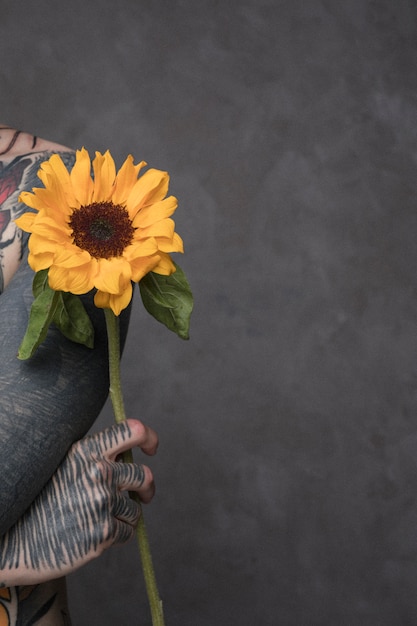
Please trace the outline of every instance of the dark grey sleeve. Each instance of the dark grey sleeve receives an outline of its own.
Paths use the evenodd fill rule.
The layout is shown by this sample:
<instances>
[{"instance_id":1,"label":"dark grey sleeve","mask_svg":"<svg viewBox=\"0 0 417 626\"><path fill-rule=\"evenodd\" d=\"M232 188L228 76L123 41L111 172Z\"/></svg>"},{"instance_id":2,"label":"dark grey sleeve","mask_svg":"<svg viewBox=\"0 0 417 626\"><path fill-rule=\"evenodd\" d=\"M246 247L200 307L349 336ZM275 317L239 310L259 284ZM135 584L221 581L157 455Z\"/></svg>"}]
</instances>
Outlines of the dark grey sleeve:
<instances>
[{"instance_id":1,"label":"dark grey sleeve","mask_svg":"<svg viewBox=\"0 0 417 626\"><path fill-rule=\"evenodd\" d=\"M0 498L0 534L4 533L22 514L55 471L73 442L83 437L95 421L108 395L107 338L103 310L95 308L91 294L84 296L83 301L95 326L95 348L91 350L67 340L53 326L49 330L47 338L32 359L23 362L17 359L17 351L26 328L30 307L33 300L32 289L33 272L23 258L20 268L0 299L0 463L1 475ZM129 309L121 317L122 343L127 330Z\"/></svg>"}]
</instances>

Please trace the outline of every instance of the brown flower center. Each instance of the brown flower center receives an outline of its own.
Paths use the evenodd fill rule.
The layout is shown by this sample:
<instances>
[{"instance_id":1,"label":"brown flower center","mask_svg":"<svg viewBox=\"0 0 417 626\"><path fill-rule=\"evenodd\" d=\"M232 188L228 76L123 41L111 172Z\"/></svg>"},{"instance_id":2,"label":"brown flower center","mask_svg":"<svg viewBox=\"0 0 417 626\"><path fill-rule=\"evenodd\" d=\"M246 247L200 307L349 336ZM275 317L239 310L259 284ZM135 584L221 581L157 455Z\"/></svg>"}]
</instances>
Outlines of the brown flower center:
<instances>
[{"instance_id":1,"label":"brown flower center","mask_svg":"<svg viewBox=\"0 0 417 626\"><path fill-rule=\"evenodd\" d=\"M95 258L108 258L121 256L124 250L132 241L134 230L126 208L120 205L116 205L111 202L96 202L79 208L73 212L69 222L73 232L74 243L80 248L87 251Z\"/></svg>"}]
</instances>

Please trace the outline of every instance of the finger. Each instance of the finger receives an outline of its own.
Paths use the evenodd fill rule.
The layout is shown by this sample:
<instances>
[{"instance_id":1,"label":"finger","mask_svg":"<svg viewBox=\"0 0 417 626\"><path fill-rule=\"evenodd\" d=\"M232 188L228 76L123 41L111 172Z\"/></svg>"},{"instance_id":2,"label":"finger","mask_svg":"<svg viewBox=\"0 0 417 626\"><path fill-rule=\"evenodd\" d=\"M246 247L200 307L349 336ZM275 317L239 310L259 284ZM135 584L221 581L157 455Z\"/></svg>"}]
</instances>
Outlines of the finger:
<instances>
[{"instance_id":1,"label":"finger","mask_svg":"<svg viewBox=\"0 0 417 626\"><path fill-rule=\"evenodd\" d=\"M132 444L140 448L146 455L154 455L157 451L159 442L157 433L150 427L135 419L129 419L125 421L130 429L132 440ZM119 451L122 452L129 448L124 448Z\"/></svg>"},{"instance_id":2,"label":"finger","mask_svg":"<svg viewBox=\"0 0 417 626\"><path fill-rule=\"evenodd\" d=\"M134 526L125 523L117 518L115 518L111 533L112 537L111 544L121 544L125 543L131 539L135 531Z\"/></svg>"},{"instance_id":3,"label":"finger","mask_svg":"<svg viewBox=\"0 0 417 626\"><path fill-rule=\"evenodd\" d=\"M119 520L136 527L140 516L140 507L137 502L130 498L122 495L119 495L117 498L113 508L113 516Z\"/></svg>"},{"instance_id":4,"label":"finger","mask_svg":"<svg viewBox=\"0 0 417 626\"><path fill-rule=\"evenodd\" d=\"M158 442L157 434L151 428L144 425L138 420L130 419L84 438L79 444L82 450L93 458L106 458L113 462L119 454L132 448L138 446L147 454L151 455L156 453Z\"/></svg>"},{"instance_id":5,"label":"finger","mask_svg":"<svg viewBox=\"0 0 417 626\"><path fill-rule=\"evenodd\" d=\"M155 485L152 473L149 467L142 465L145 476L142 486L138 489L134 490L138 493L140 500L145 504L150 502L155 494Z\"/></svg>"},{"instance_id":6,"label":"finger","mask_svg":"<svg viewBox=\"0 0 417 626\"><path fill-rule=\"evenodd\" d=\"M152 472L146 465L139 465L132 463L119 463L115 462L111 464L113 475L113 480L119 490L133 491L137 493L141 501L145 503L150 502L155 492L155 486Z\"/></svg>"},{"instance_id":7,"label":"finger","mask_svg":"<svg viewBox=\"0 0 417 626\"><path fill-rule=\"evenodd\" d=\"M158 437L155 431L138 420L132 419L128 419L120 424L111 428L111 435L115 438L108 455L109 460L115 460L118 455L135 447L140 447L141 450L148 455L155 455L158 445Z\"/></svg>"},{"instance_id":8,"label":"finger","mask_svg":"<svg viewBox=\"0 0 417 626\"><path fill-rule=\"evenodd\" d=\"M111 467L112 476L112 480L117 486L119 490L137 490L141 488L145 479L145 472L143 466L132 463L110 462L109 465L109 470Z\"/></svg>"}]
</instances>

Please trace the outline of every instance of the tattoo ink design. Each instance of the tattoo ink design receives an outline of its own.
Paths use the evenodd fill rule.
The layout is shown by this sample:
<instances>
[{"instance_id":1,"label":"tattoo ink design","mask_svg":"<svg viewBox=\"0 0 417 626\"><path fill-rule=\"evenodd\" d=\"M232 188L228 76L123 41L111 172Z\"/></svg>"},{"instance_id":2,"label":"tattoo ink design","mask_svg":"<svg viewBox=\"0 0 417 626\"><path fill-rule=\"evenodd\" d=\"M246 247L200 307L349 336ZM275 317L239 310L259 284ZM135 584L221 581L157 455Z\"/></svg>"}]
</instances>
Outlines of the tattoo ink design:
<instances>
[{"instance_id":1,"label":"tattoo ink design","mask_svg":"<svg viewBox=\"0 0 417 626\"><path fill-rule=\"evenodd\" d=\"M144 471L141 465L113 461L114 453L132 434L128 423L123 423L87 437L73 445L64 461L22 518L3 536L0 548L0 572L7 582L7 572L21 567L26 571L46 572L46 579L61 576L102 552L107 547L116 543L124 543L132 537L140 514L139 507L135 501L127 497L125 492L140 489L144 480Z\"/></svg>"},{"instance_id":2,"label":"tattoo ink design","mask_svg":"<svg viewBox=\"0 0 417 626\"><path fill-rule=\"evenodd\" d=\"M14 626L16 623L18 601L17 598L17 588L11 587L13 588L4 588L0 589L0 626Z\"/></svg>"},{"instance_id":3,"label":"tattoo ink design","mask_svg":"<svg viewBox=\"0 0 417 626\"><path fill-rule=\"evenodd\" d=\"M43 618L54 619L54 625L70 626L71 622L67 611L61 606L62 602L66 603L66 598L60 598L58 593L53 584L44 584L46 585L25 586L6 588L0 590L0 626L34 626L42 623Z\"/></svg>"},{"instance_id":4,"label":"tattoo ink design","mask_svg":"<svg viewBox=\"0 0 417 626\"><path fill-rule=\"evenodd\" d=\"M25 239L13 221L28 208L18 202L18 197L21 191L30 189L41 184L37 176L40 162L47 158L45 153L28 153L18 156L9 163L0 162L0 295L4 290L5 286L18 267L23 253L23 243ZM65 163L73 162L73 153L69 152L60 154ZM1 154L8 152L3 150Z\"/></svg>"},{"instance_id":5,"label":"tattoo ink design","mask_svg":"<svg viewBox=\"0 0 417 626\"><path fill-rule=\"evenodd\" d=\"M27 137L31 137L31 143L30 150L32 151L35 149L38 139L36 136L31 136L26 133L22 133L22 131L16 130L9 127L4 126L0 126L0 141L2 138L1 131L6 131L7 136L7 131L11 131L13 133L7 144L1 148L0 152L0 156L4 156L9 154L16 146L18 140L25 136ZM27 153L27 146L23 151Z\"/></svg>"},{"instance_id":6,"label":"tattoo ink design","mask_svg":"<svg viewBox=\"0 0 417 626\"><path fill-rule=\"evenodd\" d=\"M18 188L22 180L23 173L27 166L31 164L31 160L26 158L20 159L19 158L5 166L0 162L0 205L2 205Z\"/></svg>"},{"instance_id":7,"label":"tattoo ink design","mask_svg":"<svg viewBox=\"0 0 417 626\"><path fill-rule=\"evenodd\" d=\"M8 249L7 255L11 256L13 247L14 257L18 262L21 258L21 247L16 245L19 235L19 231L12 221L18 216L17 201L17 197L20 190L24 172L32 163L30 159L25 158L21 159L18 159L5 166L0 161L0 294L4 289L5 284L4 275L6 249ZM11 265L16 266L16 261Z\"/></svg>"},{"instance_id":8,"label":"tattoo ink design","mask_svg":"<svg viewBox=\"0 0 417 626\"><path fill-rule=\"evenodd\" d=\"M0 152L0 156L1 156L5 155L11 151L15 144L18 138L22 131L14 130L12 137L8 145L7 145L5 149ZM13 130L13 129L8 128L6 127L2 127L1 130Z\"/></svg>"}]
</instances>

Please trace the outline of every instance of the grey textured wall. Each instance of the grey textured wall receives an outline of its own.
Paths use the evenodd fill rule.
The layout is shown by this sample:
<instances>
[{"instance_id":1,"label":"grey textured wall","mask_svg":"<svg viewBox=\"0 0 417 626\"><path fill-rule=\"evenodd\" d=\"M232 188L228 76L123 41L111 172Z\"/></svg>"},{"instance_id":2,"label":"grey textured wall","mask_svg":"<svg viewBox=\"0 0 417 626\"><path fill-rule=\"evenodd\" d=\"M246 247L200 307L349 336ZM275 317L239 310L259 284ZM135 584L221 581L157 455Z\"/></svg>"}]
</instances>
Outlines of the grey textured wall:
<instances>
[{"instance_id":1,"label":"grey textured wall","mask_svg":"<svg viewBox=\"0 0 417 626\"><path fill-rule=\"evenodd\" d=\"M182 342L144 314L138 298L123 367L128 412L154 425L161 437L160 455L151 463L158 480L158 497L145 511L169 626L336 626L393 626L417 624L417 321L416 317L417 7L415 0L349 0L345 2L273 0L212 1L74 0L67 2L2 0L0 24L0 120L56 141L93 150L111 148L120 163L128 152L172 174L171 191L181 199L176 222L186 244L186 256L180 261L193 286L196 302L190 342ZM69 580L75 626L106 626L150 623L134 544L109 552ZM111 423L111 412L106 409L98 425Z\"/></svg>"}]
</instances>

